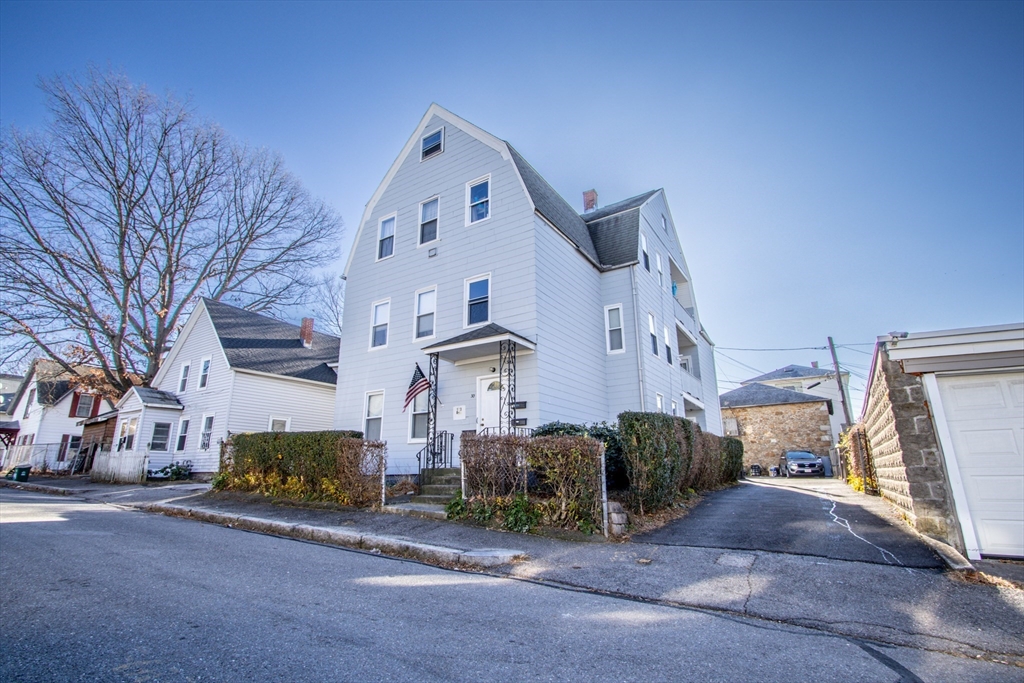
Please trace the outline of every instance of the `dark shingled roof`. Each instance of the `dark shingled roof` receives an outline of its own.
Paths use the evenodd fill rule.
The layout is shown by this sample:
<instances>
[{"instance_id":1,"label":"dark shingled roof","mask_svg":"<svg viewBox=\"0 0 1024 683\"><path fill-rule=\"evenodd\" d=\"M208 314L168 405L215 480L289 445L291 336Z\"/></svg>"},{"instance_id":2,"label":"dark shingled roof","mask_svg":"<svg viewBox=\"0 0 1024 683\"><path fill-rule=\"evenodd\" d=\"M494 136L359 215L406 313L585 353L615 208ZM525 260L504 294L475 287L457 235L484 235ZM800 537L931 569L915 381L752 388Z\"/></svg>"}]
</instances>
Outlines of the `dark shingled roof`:
<instances>
[{"instance_id":1,"label":"dark shingled roof","mask_svg":"<svg viewBox=\"0 0 1024 683\"><path fill-rule=\"evenodd\" d=\"M183 407L176 395L169 392L143 387L134 387L136 394L143 403L149 406Z\"/></svg>"},{"instance_id":2,"label":"dark shingled roof","mask_svg":"<svg viewBox=\"0 0 1024 683\"><path fill-rule=\"evenodd\" d=\"M452 338L424 347L423 351L428 352L433 348L440 347L463 342L480 340L508 334L521 338L525 341L530 341L525 338L497 324L491 323L482 327L470 331Z\"/></svg>"},{"instance_id":3,"label":"dark shingled roof","mask_svg":"<svg viewBox=\"0 0 1024 683\"><path fill-rule=\"evenodd\" d=\"M617 213L640 207L645 202L659 190L651 190L640 195L598 208L582 215L583 220L589 223Z\"/></svg>"},{"instance_id":4,"label":"dark shingled roof","mask_svg":"<svg viewBox=\"0 0 1024 683\"><path fill-rule=\"evenodd\" d=\"M579 215L515 149L512 145L506 142L528 192L538 212L551 223L595 263L600 264L601 262L586 224Z\"/></svg>"},{"instance_id":5,"label":"dark shingled roof","mask_svg":"<svg viewBox=\"0 0 1024 683\"><path fill-rule=\"evenodd\" d=\"M314 331L312 348L307 349L301 343L298 326L240 309L218 301L203 298L225 354L231 367L333 384L337 383L337 373L327 365L338 361L340 338Z\"/></svg>"},{"instance_id":6,"label":"dark shingled roof","mask_svg":"<svg viewBox=\"0 0 1024 683\"><path fill-rule=\"evenodd\" d=\"M51 406L58 402L72 390L70 380L66 379L59 379L55 380L38 380L36 384L36 400L40 405Z\"/></svg>"},{"instance_id":7,"label":"dark shingled roof","mask_svg":"<svg viewBox=\"0 0 1024 683\"><path fill-rule=\"evenodd\" d=\"M618 266L637 262L639 250L639 234L640 212L638 207L627 211L619 212L601 219L590 221L587 224L602 264L606 266Z\"/></svg>"},{"instance_id":8,"label":"dark shingled roof","mask_svg":"<svg viewBox=\"0 0 1024 683\"><path fill-rule=\"evenodd\" d=\"M833 374L830 370L822 368L814 368L796 365L789 365L784 367L745 381L744 384L774 380L829 376Z\"/></svg>"},{"instance_id":9,"label":"dark shingled roof","mask_svg":"<svg viewBox=\"0 0 1024 683\"><path fill-rule=\"evenodd\" d=\"M815 402L828 402L827 398L805 394L791 390L755 383L739 387L720 396L720 404L722 408L746 407Z\"/></svg>"}]
</instances>

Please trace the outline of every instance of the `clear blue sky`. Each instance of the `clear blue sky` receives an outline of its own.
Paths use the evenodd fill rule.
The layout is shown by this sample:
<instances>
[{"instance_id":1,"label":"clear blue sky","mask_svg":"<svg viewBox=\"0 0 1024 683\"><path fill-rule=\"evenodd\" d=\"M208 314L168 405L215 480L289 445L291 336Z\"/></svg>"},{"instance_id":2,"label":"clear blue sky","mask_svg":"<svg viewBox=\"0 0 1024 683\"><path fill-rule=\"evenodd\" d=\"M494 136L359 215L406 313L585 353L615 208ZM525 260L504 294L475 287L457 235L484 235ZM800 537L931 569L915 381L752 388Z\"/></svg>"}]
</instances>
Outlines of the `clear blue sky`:
<instances>
[{"instance_id":1,"label":"clear blue sky","mask_svg":"<svg viewBox=\"0 0 1024 683\"><path fill-rule=\"evenodd\" d=\"M918 331L1021 321L1024 308L1024 3L572 3L56 3L0 1L0 124L37 127L45 115L36 79L95 65L116 67L153 89L191 97L196 108L241 140L278 150L309 189L333 205L347 221L346 253L365 204L431 101L512 142L570 203L581 209L581 191L595 187L604 205L660 186L666 189L694 281L702 319L719 350L720 387L785 364L827 360L827 352L808 350L772 353L724 349L822 346L828 335L845 344L870 342L890 330ZM866 375L870 346L840 349L841 361L857 374Z\"/></svg>"}]
</instances>

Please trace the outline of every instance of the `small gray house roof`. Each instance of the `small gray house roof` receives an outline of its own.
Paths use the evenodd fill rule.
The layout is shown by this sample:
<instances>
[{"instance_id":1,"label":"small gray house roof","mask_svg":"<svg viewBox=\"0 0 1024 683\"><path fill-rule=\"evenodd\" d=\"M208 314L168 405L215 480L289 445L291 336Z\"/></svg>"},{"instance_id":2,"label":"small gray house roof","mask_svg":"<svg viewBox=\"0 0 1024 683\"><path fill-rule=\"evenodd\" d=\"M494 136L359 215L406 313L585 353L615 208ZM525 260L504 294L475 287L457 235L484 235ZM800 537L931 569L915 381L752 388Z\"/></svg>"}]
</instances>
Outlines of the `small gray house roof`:
<instances>
[{"instance_id":1,"label":"small gray house roof","mask_svg":"<svg viewBox=\"0 0 1024 683\"><path fill-rule=\"evenodd\" d=\"M753 383L738 388L721 395L719 399L722 408L750 407L815 402L827 403L828 399L822 397L810 395L790 390L757 383Z\"/></svg>"},{"instance_id":2,"label":"small gray house roof","mask_svg":"<svg viewBox=\"0 0 1024 683\"><path fill-rule=\"evenodd\" d=\"M436 347L440 347L485 339L493 337L508 335L516 337L528 343L533 344L529 340L501 326L494 323L489 324L443 341L424 347L424 352L429 352Z\"/></svg>"},{"instance_id":3,"label":"small gray house roof","mask_svg":"<svg viewBox=\"0 0 1024 683\"><path fill-rule=\"evenodd\" d=\"M821 377L830 376L834 373L831 370L823 368L817 368L795 365L789 365L772 371L754 378L746 380L742 383L747 384L766 381L812 377Z\"/></svg>"},{"instance_id":4,"label":"small gray house roof","mask_svg":"<svg viewBox=\"0 0 1024 683\"><path fill-rule=\"evenodd\" d=\"M327 364L338 362L340 338L314 331L312 348L305 348L301 342L299 326L277 320L210 299L203 298L205 306L231 368L248 370L332 384L337 384L337 373Z\"/></svg>"},{"instance_id":5,"label":"small gray house roof","mask_svg":"<svg viewBox=\"0 0 1024 683\"><path fill-rule=\"evenodd\" d=\"M507 142L511 155L537 211L561 232L596 264L601 264L599 256L585 222L576 212L554 189L518 152L512 145Z\"/></svg>"},{"instance_id":6,"label":"small gray house roof","mask_svg":"<svg viewBox=\"0 0 1024 683\"><path fill-rule=\"evenodd\" d=\"M135 392L144 405L156 407L166 407L181 408L182 406L176 395L168 392L146 387L134 387Z\"/></svg>"}]
</instances>

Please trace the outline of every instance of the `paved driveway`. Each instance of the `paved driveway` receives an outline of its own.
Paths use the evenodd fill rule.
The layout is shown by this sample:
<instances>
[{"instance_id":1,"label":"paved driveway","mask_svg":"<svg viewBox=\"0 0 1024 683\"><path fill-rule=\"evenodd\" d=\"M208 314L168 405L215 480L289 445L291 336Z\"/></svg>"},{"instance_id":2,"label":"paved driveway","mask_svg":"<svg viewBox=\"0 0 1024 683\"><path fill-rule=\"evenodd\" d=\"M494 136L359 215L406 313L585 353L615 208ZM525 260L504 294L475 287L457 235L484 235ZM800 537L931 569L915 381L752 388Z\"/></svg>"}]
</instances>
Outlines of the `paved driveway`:
<instances>
[{"instance_id":1,"label":"paved driveway","mask_svg":"<svg viewBox=\"0 0 1024 683\"><path fill-rule=\"evenodd\" d=\"M775 479L759 478L709 495L686 516L656 531L632 537L634 541L656 544L777 552L918 568L945 568L943 562L930 548L911 533L882 500L857 493L840 481L833 479Z\"/></svg>"}]
</instances>

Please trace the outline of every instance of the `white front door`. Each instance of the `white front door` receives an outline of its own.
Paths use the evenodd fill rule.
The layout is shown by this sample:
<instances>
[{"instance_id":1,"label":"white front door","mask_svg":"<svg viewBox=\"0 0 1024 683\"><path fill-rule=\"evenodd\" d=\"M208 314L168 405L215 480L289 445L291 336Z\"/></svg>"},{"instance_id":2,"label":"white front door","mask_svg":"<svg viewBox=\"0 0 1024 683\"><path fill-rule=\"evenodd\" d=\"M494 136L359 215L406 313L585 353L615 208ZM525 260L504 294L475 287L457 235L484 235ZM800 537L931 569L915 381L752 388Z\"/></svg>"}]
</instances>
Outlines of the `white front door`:
<instances>
[{"instance_id":1,"label":"white front door","mask_svg":"<svg viewBox=\"0 0 1024 683\"><path fill-rule=\"evenodd\" d=\"M938 376L938 385L958 467L981 554L1024 557L1024 372L1010 372L964 376Z\"/></svg>"},{"instance_id":2,"label":"white front door","mask_svg":"<svg viewBox=\"0 0 1024 683\"><path fill-rule=\"evenodd\" d=\"M501 388L498 376L487 376L477 378L477 432L488 428L500 426L500 394Z\"/></svg>"}]
</instances>

